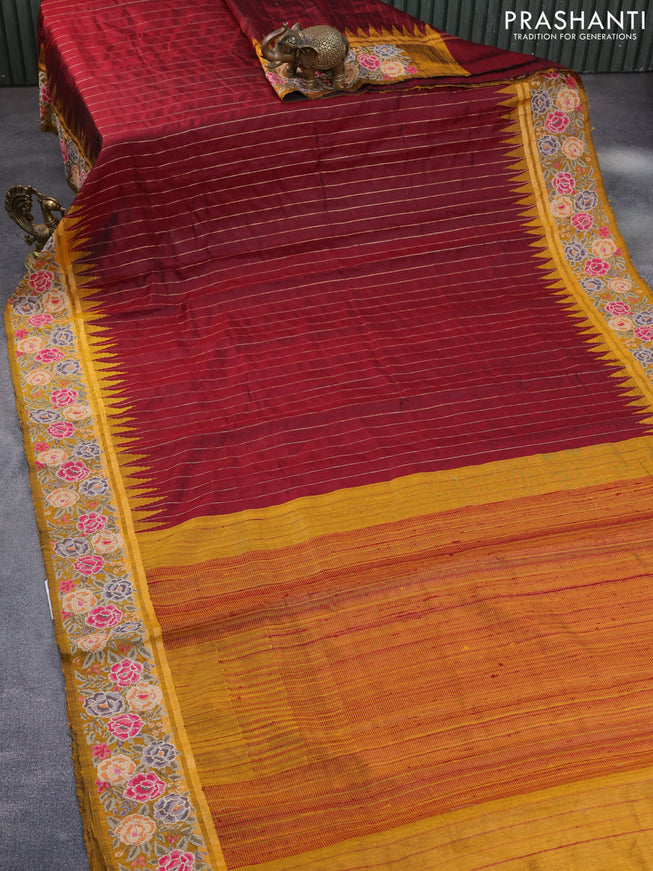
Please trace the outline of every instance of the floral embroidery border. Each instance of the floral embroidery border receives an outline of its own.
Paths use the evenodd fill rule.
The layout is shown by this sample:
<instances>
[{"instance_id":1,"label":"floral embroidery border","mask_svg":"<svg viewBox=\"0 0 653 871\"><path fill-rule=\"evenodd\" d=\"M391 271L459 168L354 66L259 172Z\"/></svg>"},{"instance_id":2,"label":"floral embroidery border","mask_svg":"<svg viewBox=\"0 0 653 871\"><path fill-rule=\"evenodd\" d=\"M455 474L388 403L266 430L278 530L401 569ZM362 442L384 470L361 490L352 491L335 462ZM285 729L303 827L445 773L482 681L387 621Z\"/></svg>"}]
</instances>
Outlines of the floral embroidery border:
<instances>
[{"instance_id":1,"label":"floral embroidery border","mask_svg":"<svg viewBox=\"0 0 653 871\"><path fill-rule=\"evenodd\" d=\"M41 125L42 129L54 132L58 135L63 159L65 178L72 189L78 194L91 168L92 164L85 155L81 147L74 139L61 120L54 106L48 84L46 72L42 68L39 72L39 101Z\"/></svg>"},{"instance_id":2,"label":"floral embroidery border","mask_svg":"<svg viewBox=\"0 0 653 871\"><path fill-rule=\"evenodd\" d=\"M61 649L70 649L71 677L79 702L79 714L88 755L95 764L97 797L104 811L118 869L129 871L148 867L160 871L209 871L210 861L178 756L142 614L137 603L129 560L124 544L115 499L104 463L79 353L72 315L54 245L48 245L22 280L7 309L8 331L14 337L20 396L34 480L49 541L43 546L49 566L52 597L58 604Z\"/></svg>"},{"instance_id":3,"label":"floral embroidery border","mask_svg":"<svg viewBox=\"0 0 653 871\"><path fill-rule=\"evenodd\" d=\"M565 71L552 71L531 77L531 110L540 162L549 201L548 206L556 224L564 255L582 289L614 333L618 334L623 344L641 365L649 378L653 378L653 304L643 282L632 274L625 255L612 231L613 219L600 195L600 188L592 158L592 145L587 141L584 110L577 77Z\"/></svg>"}]
</instances>

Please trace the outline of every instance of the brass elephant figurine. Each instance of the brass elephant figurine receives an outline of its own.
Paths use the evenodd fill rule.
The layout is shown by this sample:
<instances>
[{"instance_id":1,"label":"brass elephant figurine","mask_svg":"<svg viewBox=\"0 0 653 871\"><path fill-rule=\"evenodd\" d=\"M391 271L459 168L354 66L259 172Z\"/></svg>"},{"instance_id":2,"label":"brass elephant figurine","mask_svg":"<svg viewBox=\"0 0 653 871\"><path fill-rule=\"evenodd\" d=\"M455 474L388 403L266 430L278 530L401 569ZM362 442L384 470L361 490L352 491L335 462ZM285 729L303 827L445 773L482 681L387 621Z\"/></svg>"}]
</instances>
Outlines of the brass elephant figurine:
<instances>
[{"instance_id":1,"label":"brass elephant figurine","mask_svg":"<svg viewBox=\"0 0 653 871\"><path fill-rule=\"evenodd\" d=\"M261 43L261 54L274 68L282 64L290 64L289 77L295 77L299 67L303 82L309 86L313 84L316 71L330 73L333 86L340 88L345 85L345 60L349 50L348 39L336 29L327 25L318 25L302 29L301 24L296 22L290 29L287 22L278 29L267 35Z\"/></svg>"}]
</instances>

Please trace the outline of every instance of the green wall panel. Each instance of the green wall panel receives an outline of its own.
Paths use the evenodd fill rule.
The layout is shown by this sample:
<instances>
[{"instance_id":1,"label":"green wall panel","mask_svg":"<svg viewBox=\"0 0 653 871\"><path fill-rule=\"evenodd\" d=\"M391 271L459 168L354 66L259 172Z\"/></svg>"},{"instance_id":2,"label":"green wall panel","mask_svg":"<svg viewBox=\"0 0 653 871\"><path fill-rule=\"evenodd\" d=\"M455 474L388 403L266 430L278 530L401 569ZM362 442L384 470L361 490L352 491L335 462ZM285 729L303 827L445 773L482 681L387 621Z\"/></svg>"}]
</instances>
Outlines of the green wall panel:
<instances>
[{"instance_id":1,"label":"green wall panel","mask_svg":"<svg viewBox=\"0 0 653 871\"><path fill-rule=\"evenodd\" d=\"M469 40L538 55L582 72L615 71L641 71L653 69L653 0L479 0L383 0L388 3L442 30ZM0 85L31 85L37 82L36 24L40 0L0 0ZM617 16L621 10L638 12L637 23L641 22L641 13L645 13L645 28L637 27L632 31L637 39L617 39L603 40L583 39L578 32L575 39L564 39L560 32L555 32L555 39L544 38L545 29L539 29L540 39L520 39L520 17L521 12L531 12L533 24L542 11L553 23L556 10L577 15L584 12L588 19L595 10L605 22L607 11ZM505 15L506 11L517 13L516 22L506 27Z\"/></svg>"},{"instance_id":2,"label":"green wall panel","mask_svg":"<svg viewBox=\"0 0 653 871\"><path fill-rule=\"evenodd\" d=\"M38 82L38 62L36 40L36 24L41 0L0 0L0 85L32 85Z\"/></svg>"}]
</instances>

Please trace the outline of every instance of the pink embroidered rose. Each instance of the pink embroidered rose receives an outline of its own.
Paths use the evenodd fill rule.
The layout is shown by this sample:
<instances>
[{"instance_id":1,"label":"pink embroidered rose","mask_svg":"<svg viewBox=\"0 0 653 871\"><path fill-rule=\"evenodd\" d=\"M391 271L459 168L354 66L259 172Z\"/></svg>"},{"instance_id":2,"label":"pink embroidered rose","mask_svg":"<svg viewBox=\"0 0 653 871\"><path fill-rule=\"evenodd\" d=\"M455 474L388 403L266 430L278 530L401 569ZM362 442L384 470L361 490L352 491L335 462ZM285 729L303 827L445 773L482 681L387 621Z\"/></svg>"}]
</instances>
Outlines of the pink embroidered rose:
<instances>
[{"instance_id":1,"label":"pink embroidered rose","mask_svg":"<svg viewBox=\"0 0 653 871\"><path fill-rule=\"evenodd\" d=\"M619 332L627 332L631 330L634 325L632 320L628 317L619 315L614 317L608 321L608 326L612 329Z\"/></svg>"},{"instance_id":2,"label":"pink embroidered rose","mask_svg":"<svg viewBox=\"0 0 653 871\"><path fill-rule=\"evenodd\" d=\"M567 137L562 144L562 150L566 157L572 160L578 159L585 151L585 146L583 142L576 137Z\"/></svg>"},{"instance_id":3,"label":"pink embroidered rose","mask_svg":"<svg viewBox=\"0 0 653 871\"><path fill-rule=\"evenodd\" d=\"M104 561L102 557L93 554L82 556L75 561L74 565L76 570L81 574L88 577L101 571L104 566Z\"/></svg>"},{"instance_id":4,"label":"pink embroidered rose","mask_svg":"<svg viewBox=\"0 0 653 871\"><path fill-rule=\"evenodd\" d=\"M30 274L28 280L28 284L33 291L38 293L49 290L53 283L54 279L53 273L45 270L38 270Z\"/></svg>"},{"instance_id":5,"label":"pink embroidered rose","mask_svg":"<svg viewBox=\"0 0 653 871\"><path fill-rule=\"evenodd\" d=\"M574 208L572 201L568 196L559 196L552 200L549 206L554 217L561 219L568 218L573 214Z\"/></svg>"},{"instance_id":6,"label":"pink embroidered rose","mask_svg":"<svg viewBox=\"0 0 653 871\"><path fill-rule=\"evenodd\" d=\"M126 693L126 699L131 710L138 711L148 711L153 709L162 703L162 691L157 685L144 682L139 682L131 687Z\"/></svg>"},{"instance_id":7,"label":"pink embroidered rose","mask_svg":"<svg viewBox=\"0 0 653 871\"><path fill-rule=\"evenodd\" d=\"M79 494L72 490L60 488L49 493L46 497L51 506L55 508L66 508L70 507L77 502L79 498Z\"/></svg>"},{"instance_id":8,"label":"pink embroidered rose","mask_svg":"<svg viewBox=\"0 0 653 871\"><path fill-rule=\"evenodd\" d=\"M52 380L52 375L47 369L34 369L28 373L25 379L27 383L34 387L39 387L44 386Z\"/></svg>"},{"instance_id":9,"label":"pink embroidered rose","mask_svg":"<svg viewBox=\"0 0 653 871\"><path fill-rule=\"evenodd\" d=\"M153 836L156 830L156 823L150 818L140 814L131 814L124 818L116 828L115 833L121 842L127 845L137 845L149 841Z\"/></svg>"},{"instance_id":10,"label":"pink embroidered rose","mask_svg":"<svg viewBox=\"0 0 653 871\"><path fill-rule=\"evenodd\" d=\"M141 803L158 798L165 792L166 786L165 782L154 772L148 772L147 774L143 773L137 774L130 779L124 791L124 796L129 800Z\"/></svg>"},{"instance_id":11,"label":"pink embroidered rose","mask_svg":"<svg viewBox=\"0 0 653 871\"><path fill-rule=\"evenodd\" d=\"M381 61L377 56L373 55L366 54L362 54L358 56L358 61L361 66L365 68L370 70L374 70L379 69L381 65Z\"/></svg>"},{"instance_id":12,"label":"pink embroidered rose","mask_svg":"<svg viewBox=\"0 0 653 871\"><path fill-rule=\"evenodd\" d=\"M72 423L65 421L58 421L48 426L47 430L50 436L54 438L61 439L70 437L75 432L75 428Z\"/></svg>"},{"instance_id":13,"label":"pink embroidered rose","mask_svg":"<svg viewBox=\"0 0 653 871\"><path fill-rule=\"evenodd\" d=\"M90 590L83 588L79 588L65 594L62 598L62 610L76 614L80 614L87 613L97 606L97 598Z\"/></svg>"},{"instance_id":14,"label":"pink embroidered rose","mask_svg":"<svg viewBox=\"0 0 653 871\"><path fill-rule=\"evenodd\" d=\"M569 123L569 117L562 111L557 110L549 113L546 118L545 122L545 126L548 132L555 134L556 133L562 133L567 127Z\"/></svg>"},{"instance_id":15,"label":"pink embroidered rose","mask_svg":"<svg viewBox=\"0 0 653 871\"><path fill-rule=\"evenodd\" d=\"M634 335L637 337L646 341L653 341L653 326L639 326L634 329Z\"/></svg>"},{"instance_id":16,"label":"pink embroidered rose","mask_svg":"<svg viewBox=\"0 0 653 871\"><path fill-rule=\"evenodd\" d=\"M608 312L614 315L630 315L632 311L631 307L627 304L621 301L614 300L608 302L605 307Z\"/></svg>"},{"instance_id":17,"label":"pink embroidered rose","mask_svg":"<svg viewBox=\"0 0 653 871\"><path fill-rule=\"evenodd\" d=\"M27 336L20 339L16 344L17 352L20 354L38 354L38 352L42 351L45 346L44 340L37 336Z\"/></svg>"},{"instance_id":18,"label":"pink embroidered rose","mask_svg":"<svg viewBox=\"0 0 653 871\"><path fill-rule=\"evenodd\" d=\"M126 687L136 683L140 680L143 670L143 664L130 659L123 659L111 667L110 672L111 681L118 686L122 687Z\"/></svg>"},{"instance_id":19,"label":"pink embroidered rose","mask_svg":"<svg viewBox=\"0 0 653 871\"><path fill-rule=\"evenodd\" d=\"M31 326L35 327L44 326L52 322L53 319L51 315L47 313L37 313L31 316L30 316L28 320Z\"/></svg>"},{"instance_id":20,"label":"pink embroidered rose","mask_svg":"<svg viewBox=\"0 0 653 871\"><path fill-rule=\"evenodd\" d=\"M100 629L109 628L117 625L122 621L123 615L121 610L111 603L103 603L90 609L87 616L86 621L87 625Z\"/></svg>"},{"instance_id":21,"label":"pink embroidered rose","mask_svg":"<svg viewBox=\"0 0 653 871\"><path fill-rule=\"evenodd\" d=\"M36 354L36 361L43 363L52 363L60 361L64 358L64 354L59 348L45 348Z\"/></svg>"},{"instance_id":22,"label":"pink embroidered rose","mask_svg":"<svg viewBox=\"0 0 653 871\"><path fill-rule=\"evenodd\" d=\"M575 192L575 181L573 176L567 172L559 172L554 177L552 182L558 193L563 195L570 194Z\"/></svg>"},{"instance_id":23,"label":"pink embroidered rose","mask_svg":"<svg viewBox=\"0 0 653 871\"><path fill-rule=\"evenodd\" d=\"M94 759L98 758L102 760L108 758L111 754L110 747L105 743L100 744L96 744L91 746L92 754Z\"/></svg>"},{"instance_id":24,"label":"pink embroidered rose","mask_svg":"<svg viewBox=\"0 0 653 871\"><path fill-rule=\"evenodd\" d=\"M90 471L86 465L81 460L70 460L62 465L56 474L62 479L69 482L77 482L85 480L90 475Z\"/></svg>"},{"instance_id":25,"label":"pink embroidered rose","mask_svg":"<svg viewBox=\"0 0 653 871\"><path fill-rule=\"evenodd\" d=\"M581 231L587 231L591 229L593 222L593 216L587 212L580 212L572 216L571 222L575 228Z\"/></svg>"},{"instance_id":26,"label":"pink embroidered rose","mask_svg":"<svg viewBox=\"0 0 653 871\"><path fill-rule=\"evenodd\" d=\"M585 261L584 268L587 275L594 276L604 275L609 271L610 267L608 262L598 257L594 257Z\"/></svg>"},{"instance_id":27,"label":"pink embroidered rose","mask_svg":"<svg viewBox=\"0 0 653 871\"><path fill-rule=\"evenodd\" d=\"M50 399L51 404L56 407L63 407L68 406L74 403L78 397L78 391L71 388L62 388L52 392Z\"/></svg>"},{"instance_id":28,"label":"pink embroidered rose","mask_svg":"<svg viewBox=\"0 0 653 871\"><path fill-rule=\"evenodd\" d=\"M567 112L576 110L581 107L581 102L578 93L575 89L567 88L560 91L556 99L556 104L559 109Z\"/></svg>"},{"instance_id":29,"label":"pink embroidered rose","mask_svg":"<svg viewBox=\"0 0 653 871\"><path fill-rule=\"evenodd\" d=\"M90 513L82 515L77 519L77 527L82 533L91 534L103 530L107 522L107 518L103 515L98 514L94 512L90 512Z\"/></svg>"},{"instance_id":30,"label":"pink embroidered rose","mask_svg":"<svg viewBox=\"0 0 653 871\"><path fill-rule=\"evenodd\" d=\"M49 89L47 84L41 84L39 88L39 99L41 103L47 106L51 104L51 99Z\"/></svg>"},{"instance_id":31,"label":"pink embroidered rose","mask_svg":"<svg viewBox=\"0 0 653 871\"><path fill-rule=\"evenodd\" d=\"M95 652L104 649L110 638L108 634L104 632L99 632L97 633L92 633L82 636L75 641L78 648L86 652Z\"/></svg>"},{"instance_id":32,"label":"pink embroidered rose","mask_svg":"<svg viewBox=\"0 0 653 871\"><path fill-rule=\"evenodd\" d=\"M176 849L158 859L158 871L193 871L195 859L194 853L184 852Z\"/></svg>"},{"instance_id":33,"label":"pink embroidered rose","mask_svg":"<svg viewBox=\"0 0 653 871\"><path fill-rule=\"evenodd\" d=\"M132 714L120 714L113 717L107 722L107 728L118 740L125 741L139 734L145 724L138 714L130 713Z\"/></svg>"}]
</instances>

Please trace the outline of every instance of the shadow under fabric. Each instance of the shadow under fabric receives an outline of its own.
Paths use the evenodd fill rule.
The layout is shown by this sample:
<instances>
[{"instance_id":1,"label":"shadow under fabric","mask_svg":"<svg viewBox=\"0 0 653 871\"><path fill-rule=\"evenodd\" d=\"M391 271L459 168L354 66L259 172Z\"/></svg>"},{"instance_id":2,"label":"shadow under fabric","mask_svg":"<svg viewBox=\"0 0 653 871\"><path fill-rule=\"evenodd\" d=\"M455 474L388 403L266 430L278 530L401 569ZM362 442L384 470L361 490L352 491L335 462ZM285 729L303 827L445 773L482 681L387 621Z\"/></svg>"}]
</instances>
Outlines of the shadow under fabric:
<instances>
[{"instance_id":1,"label":"shadow under fabric","mask_svg":"<svg viewBox=\"0 0 653 871\"><path fill-rule=\"evenodd\" d=\"M40 23L43 123L60 135L68 178L81 189L52 241L22 282L7 309L14 375L68 690L82 808L93 869L379 871L651 867L651 621L651 383L645 362L653 337L652 296L633 268L607 203L589 134L585 94L577 76L538 59L463 42L376 2L304 6L195 0L184 5L146 0L106 8L97 0L71 17L69 0L43 0ZM311 95L277 80L256 55L262 37L287 19L332 24L347 32L351 47L344 92L322 81Z\"/></svg>"}]
</instances>

